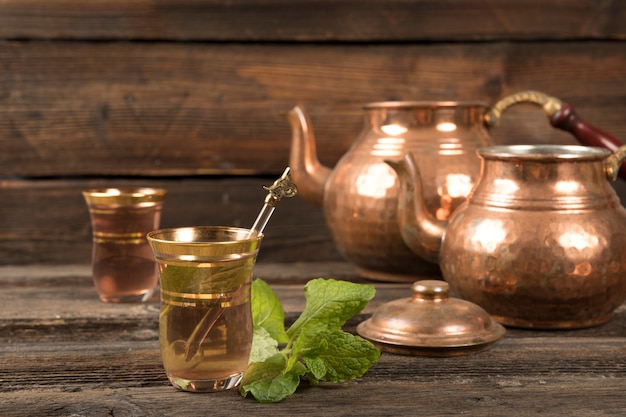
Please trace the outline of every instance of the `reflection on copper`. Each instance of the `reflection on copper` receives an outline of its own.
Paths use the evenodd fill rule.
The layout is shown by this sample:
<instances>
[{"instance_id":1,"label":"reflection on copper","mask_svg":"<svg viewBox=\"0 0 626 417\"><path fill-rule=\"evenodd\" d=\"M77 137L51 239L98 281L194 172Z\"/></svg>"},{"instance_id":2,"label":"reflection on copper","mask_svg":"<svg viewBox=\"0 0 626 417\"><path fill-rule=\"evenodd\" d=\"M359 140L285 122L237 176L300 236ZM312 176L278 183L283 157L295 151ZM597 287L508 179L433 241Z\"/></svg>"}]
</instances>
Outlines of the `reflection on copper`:
<instances>
[{"instance_id":1,"label":"reflection on copper","mask_svg":"<svg viewBox=\"0 0 626 417\"><path fill-rule=\"evenodd\" d=\"M572 272L573 275L582 276L586 276L590 275L593 271L593 269L592 265L588 262L583 262L578 264L577 264Z\"/></svg>"},{"instance_id":2,"label":"reflection on copper","mask_svg":"<svg viewBox=\"0 0 626 417\"><path fill-rule=\"evenodd\" d=\"M456 198L465 198L470 192L473 187L472 179L468 175L462 174L447 174L444 178L444 184L437 186L437 193L439 196L439 207L435 212L436 219L441 220L447 220L454 209L453 205Z\"/></svg>"},{"instance_id":3,"label":"reflection on copper","mask_svg":"<svg viewBox=\"0 0 626 417\"><path fill-rule=\"evenodd\" d=\"M406 127L398 124L386 124L388 125L383 125L382 124L381 129L385 134L393 136L398 136L403 134L407 132L408 130Z\"/></svg>"},{"instance_id":4,"label":"reflection on copper","mask_svg":"<svg viewBox=\"0 0 626 417\"><path fill-rule=\"evenodd\" d=\"M439 110L435 115L436 121L435 127L437 131L446 133L456 131L457 127L455 121L458 116L455 108L444 108Z\"/></svg>"},{"instance_id":5,"label":"reflection on copper","mask_svg":"<svg viewBox=\"0 0 626 417\"><path fill-rule=\"evenodd\" d=\"M403 154L405 146L405 139L397 137L384 137L378 139L372 148L371 155L383 157L396 157Z\"/></svg>"},{"instance_id":6,"label":"reflection on copper","mask_svg":"<svg viewBox=\"0 0 626 417\"><path fill-rule=\"evenodd\" d=\"M580 185L578 181L568 180L560 180L555 183L555 190L560 193L567 194L571 194L575 192L579 189Z\"/></svg>"},{"instance_id":7,"label":"reflection on copper","mask_svg":"<svg viewBox=\"0 0 626 417\"><path fill-rule=\"evenodd\" d=\"M599 238L595 235L586 231L581 225L571 225L571 229L564 232L558 238L560 245L566 249L574 249L579 251L588 250L595 252L599 246Z\"/></svg>"},{"instance_id":8,"label":"reflection on copper","mask_svg":"<svg viewBox=\"0 0 626 417\"><path fill-rule=\"evenodd\" d=\"M453 155L461 155L466 151L458 138L447 138L445 143L439 143L439 151L440 155L450 156Z\"/></svg>"},{"instance_id":9,"label":"reflection on copper","mask_svg":"<svg viewBox=\"0 0 626 417\"><path fill-rule=\"evenodd\" d=\"M512 180L500 178L497 178L493 180L494 192L498 194L515 194L519 189L517 182Z\"/></svg>"},{"instance_id":10,"label":"reflection on copper","mask_svg":"<svg viewBox=\"0 0 626 417\"><path fill-rule=\"evenodd\" d=\"M453 198L464 197L468 195L472 189L473 185L472 180L468 175L464 174L453 173L445 176L444 181L444 185L438 188L439 195L447 195Z\"/></svg>"},{"instance_id":11,"label":"reflection on copper","mask_svg":"<svg viewBox=\"0 0 626 417\"><path fill-rule=\"evenodd\" d=\"M457 125L455 123L451 122L441 122L436 125L436 129L441 132L451 132L456 130L457 129Z\"/></svg>"},{"instance_id":12,"label":"reflection on copper","mask_svg":"<svg viewBox=\"0 0 626 417\"><path fill-rule=\"evenodd\" d=\"M440 202L440 207L435 211L435 216L437 220L444 221L448 219L452 212L452 206L453 200L451 196L447 195L441 195Z\"/></svg>"},{"instance_id":13,"label":"reflection on copper","mask_svg":"<svg viewBox=\"0 0 626 417\"><path fill-rule=\"evenodd\" d=\"M507 233L501 220L484 219L475 227L470 239L473 249L479 251L492 252L503 242L506 237Z\"/></svg>"},{"instance_id":14,"label":"reflection on copper","mask_svg":"<svg viewBox=\"0 0 626 417\"><path fill-rule=\"evenodd\" d=\"M383 197L387 194L389 189L395 185L396 179L395 175L389 167L386 164L383 163L371 165L357 177L355 185L359 195L375 198L379 198Z\"/></svg>"}]
</instances>

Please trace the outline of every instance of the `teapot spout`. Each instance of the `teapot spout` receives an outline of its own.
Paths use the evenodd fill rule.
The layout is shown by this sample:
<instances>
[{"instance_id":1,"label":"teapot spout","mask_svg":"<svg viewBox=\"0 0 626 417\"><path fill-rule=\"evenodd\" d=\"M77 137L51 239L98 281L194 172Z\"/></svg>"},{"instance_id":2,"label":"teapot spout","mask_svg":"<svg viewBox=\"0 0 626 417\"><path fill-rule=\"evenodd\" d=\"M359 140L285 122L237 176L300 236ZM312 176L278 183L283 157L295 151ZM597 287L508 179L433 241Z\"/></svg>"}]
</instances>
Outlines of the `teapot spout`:
<instances>
[{"instance_id":1,"label":"teapot spout","mask_svg":"<svg viewBox=\"0 0 626 417\"><path fill-rule=\"evenodd\" d=\"M308 201L318 206L322 206L326 181L331 173L331 169L321 164L318 159L316 148L316 143L310 120L303 108L299 106L296 106L285 115L292 128L292 138L289 164L293 181L298 186L298 194Z\"/></svg>"},{"instance_id":2,"label":"teapot spout","mask_svg":"<svg viewBox=\"0 0 626 417\"><path fill-rule=\"evenodd\" d=\"M397 161L384 160L396 173L400 182L397 217L402 238L407 246L416 254L424 260L438 264L441 242L448 222L437 219L429 213L424 201L423 187L418 166L413 155L409 152L403 160Z\"/></svg>"}]
</instances>

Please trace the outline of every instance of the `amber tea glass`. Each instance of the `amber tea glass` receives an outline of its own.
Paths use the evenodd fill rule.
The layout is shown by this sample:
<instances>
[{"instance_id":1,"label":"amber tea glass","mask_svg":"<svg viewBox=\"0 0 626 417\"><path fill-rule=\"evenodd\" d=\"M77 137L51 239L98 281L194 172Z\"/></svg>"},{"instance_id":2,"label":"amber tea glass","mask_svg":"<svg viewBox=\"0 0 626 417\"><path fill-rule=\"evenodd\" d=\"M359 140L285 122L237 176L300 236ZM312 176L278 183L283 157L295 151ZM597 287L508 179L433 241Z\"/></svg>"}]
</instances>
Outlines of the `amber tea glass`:
<instances>
[{"instance_id":1,"label":"amber tea glass","mask_svg":"<svg viewBox=\"0 0 626 417\"><path fill-rule=\"evenodd\" d=\"M159 323L159 337L162 360L168 378L172 385L181 390L196 392L212 392L230 389L238 386L248 363L252 341L252 315L250 302L251 280L253 269L263 235L243 228L212 226L155 230L147 236L160 269L161 307Z\"/></svg>"},{"instance_id":2,"label":"amber tea glass","mask_svg":"<svg viewBox=\"0 0 626 417\"><path fill-rule=\"evenodd\" d=\"M166 191L162 189L148 188L109 188L86 190L82 192L89 208L93 239L92 262L92 272L94 284L101 300L105 302L143 302L150 298L158 284L158 274L152 251L146 237L147 233L158 228L164 199Z\"/></svg>"}]
</instances>

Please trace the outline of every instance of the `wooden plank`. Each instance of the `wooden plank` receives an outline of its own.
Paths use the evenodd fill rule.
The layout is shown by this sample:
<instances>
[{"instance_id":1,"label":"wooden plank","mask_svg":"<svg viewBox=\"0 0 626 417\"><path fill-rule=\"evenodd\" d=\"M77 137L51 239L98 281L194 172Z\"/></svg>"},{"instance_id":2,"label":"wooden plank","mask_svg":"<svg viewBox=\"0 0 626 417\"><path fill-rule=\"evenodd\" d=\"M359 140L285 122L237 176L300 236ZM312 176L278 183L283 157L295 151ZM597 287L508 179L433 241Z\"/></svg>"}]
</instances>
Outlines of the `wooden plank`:
<instances>
[{"instance_id":1,"label":"wooden plank","mask_svg":"<svg viewBox=\"0 0 626 417\"><path fill-rule=\"evenodd\" d=\"M514 410L516 415L608 416L626 413L626 400L622 394L626 376L626 354L623 330L626 320L626 309L623 305L612 322L590 329L552 332L509 329L506 336L488 350L468 356L444 358L411 357L384 353L379 362L360 379L343 384L323 384L310 388L305 382L293 396L278 404L264 405L241 397L234 391L211 395L187 395L175 391L166 380L160 361L155 325L157 315L155 302L139 305L106 305L82 290L89 288L86 266L66 266L52 268L11 266L0 268L0 328L25 326L8 339L4 330L0 330L0 414L7 417L39 415L54 416L81 415L192 416L210 405L215 414L227 416L247 414L263 416L278 415L416 415L443 416L465 414L476 416L504 415ZM269 274L268 280L292 315L303 309L302 286L309 272L307 268L293 268L293 284L284 284L280 276L292 269L290 265L268 264L265 272ZM376 284L378 302L396 299L406 284ZM134 334L124 327L115 330L113 324L136 318L137 328ZM59 320L76 323L72 334L58 326ZM372 305L350 325L350 331L376 307ZM60 318L48 317L60 302L66 306L59 312ZM39 329L30 328L26 318L41 324ZM95 339L89 338L99 329L103 330ZM329 264L327 270L337 269L338 265ZM281 284L275 286L274 276ZM71 287L80 289L72 294Z\"/></svg>"},{"instance_id":2,"label":"wooden plank","mask_svg":"<svg viewBox=\"0 0 626 417\"><path fill-rule=\"evenodd\" d=\"M168 189L160 227L172 227L202 225L229 225L249 227L257 216L266 193L262 186L271 184L275 177L197 177L197 178L129 179L116 178L59 180L49 179L0 181L0 265L51 264L89 264L91 259L91 228L87 207L81 194L82 189L115 186L150 186ZM304 201L300 196L281 202L265 230L265 236L259 256L259 262L276 262L297 263L338 261L342 259L337 250L327 227L322 209ZM620 180L612 184L621 197L622 203L626 202L626 181ZM290 279L287 272L285 279Z\"/></svg>"},{"instance_id":3,"label":"wooden plank","mask_svg":"<svg viewBox=\"0 0 626 417\"><path fill-rule=\"evenodd\" d=\"M21 266L0 266L0 343L29 342L35 343L84 341L89 342L112 340L129 342L156 340L158 336L156 330L159 306L157 293L147 303L135 304L104 303L99 300L91 280L90 265ZM393 283L373 282L358 276L353 266L344 262L305 262L289 263L259 262L254 268L254 277L264 279L278 295L289 322L295 320L302 310L305 300L303 288L309 280L319 278L331 278L371 285L377 289L375 297L360 314L346 324L346 330L354 332L358 323L366 318L382 305L391 301L412 296L409 283ZM605 325L583 329L558 331L560 338L624 338L622 329L626 326L626 304L617 309L614 318ZM541 330L509 329L506 338L544 338L549 332ZM37 308L23 308L34 303Z\"/></svg>"},{"instance_id":4,"label":"wooden plank","mask_svg":"<svg viewBox=\"0 0 626 417\"><path fill-rule=\"evenodd\" d=\"M409 41L435 40L440 41L500 39L625 39L626 33L623 23L626 19L626 6L620 1L595 2L582 0L552 1L548 7L542 0L509 0L505 2L486 0L444 0L436 1L370 0L365 8L361 3L349 0L312 0L295 2L286 0L185 1L175 0L139 0L121 3L113 0L89 1L69 0L50 2L43 0L6 0L1 3L0 24L0 37L8 39L110 39L246 41Z\"/></svg>"},{"instance_id":5,"label":"wooden plank","mask_svg":"<svg viewBox=\"0 0 626 417\"><path fill-rule=\"evenodd\" d=\"M362 104L372 101L391 100L484 100L490 104L506 95L530 88L540 90L574 104L581 117L620 138L626 138L626 124L621 116L626 110L626 49L620 42L460 43L439 45L401 44L362 45L218 44L34 42L11 42L0 44L0 115L0 176L145 175L254 174L280 174L288 162L291 132L282 114L298 102L309 108L317 136L321 161L332 166L354 141L363 126ZM552 129L541 111L534 107L522 105L509 111L492 133L497 143L572 143L571 135Z\"/></svg>"},{"instance_id":6,"label":"wooden plank","mask_svg":"<svg viewBox=\"0 0 626 417\"><path fill-rule=\"evenodd\" d=\"M91 280L91 270L89 265L60 265L56 266L0 266L0 343L59 343L107 341L137 342L158 340L158 323L159 301L158 290L148 302L133 304L102 303L99 299ZM396 299L411 296L410 284L399 284L373 283L358 276L352 266L342 262L332 263L276 263L260 262L255 266L254 277L264 279L279 295L288 323L293 322L301 312L305 301L304 286L309 280L322 277L365 283L377 287L378 294L361 313L347 324L347 329L354 332L357 324L383 304ZM37 308L24 308L22 306L37 302ZM46 296L41 295L43 288Z\"/></svg>"},{"instance_id":7,"label":"wooden plank","mask_svg":"<svg viewBox=\"0 0 626 417\"><path fill-rule=\"evenodd\" d=\"M225 178L201 177L196 179L108 179L5 181L0 182L0 192L2 199L0 206L0 265L17 264L91 263L91 229L88 210L81 193L82 189L115 186L153 186L168 189L162 215L161 228L201 225L226 225L250 227L261 208L267 192L263 189L263 185L271 185L275 178ZM298 197L280 202L266 229L259 260L289 262L340 259L327 229L321 209Z\"/></svg>"},{"instance_id":8,"label":"wooden plank","mask_svg":"<svg viewBox=\"0 0 626 417\"><path fill-rule=\"evenodd\" d=\"M495 415L529 415L587 417L619 416L626 412L622 393L624 378L604 378L582 373L571 378L553 377L549 379L541 376L527 378L500 376L478 378L448 377L443 370L437 379L422 379L417 365L413 365L411 380L399 382L387 379L379 381L367 376L360 381L334 386L323 385L311 388L302 388L291 397L278 404L260 404L251 399L242 399L237 392L225 392L212 395L186 395L169 386L112 389L102 388L94 390L82 388L74 392L70 389L51 391L36 389L17 392L0 392L0 410L5 417L45 416L62 417L77 415L88 417L98 417L107 415L177 417L198 416L210 411L212 415L227 416L251 415L260 417L289 416L351 415L368 416L426 415L436 417L467 414L476 417L491 417Z\"/></svg>"}]
</instances>

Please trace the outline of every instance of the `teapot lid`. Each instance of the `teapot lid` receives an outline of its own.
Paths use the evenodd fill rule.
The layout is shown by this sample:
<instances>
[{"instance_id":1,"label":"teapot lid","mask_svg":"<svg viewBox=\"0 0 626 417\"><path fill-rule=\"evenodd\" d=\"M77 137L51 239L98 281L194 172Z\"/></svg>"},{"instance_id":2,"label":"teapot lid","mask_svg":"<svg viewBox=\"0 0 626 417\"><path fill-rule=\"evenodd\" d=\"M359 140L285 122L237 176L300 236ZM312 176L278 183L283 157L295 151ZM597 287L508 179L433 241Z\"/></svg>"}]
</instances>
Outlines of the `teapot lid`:
<instances>
[{"instance_id":1,"label":"teapot lid","mask_svg":"<svg viewBox=\"0 0 626 417\"><path fill-rule=\"evenodd\" d=\"M476 304L449 296L449 283L439 280L422 280L412 284L413 297L400 299L384 304L375 311L371 317L357 326L357 333L378 346L381 350L394 353L417 356L452 356L469 354L483 349L501 338L506 332L504 327L496 322L488 313Z\"/></svg>"}]
</instances>

